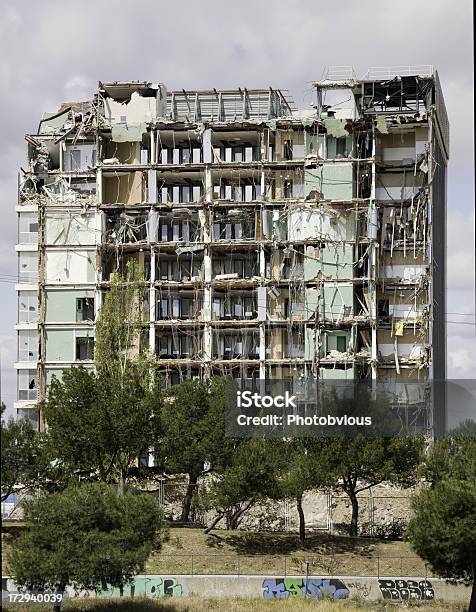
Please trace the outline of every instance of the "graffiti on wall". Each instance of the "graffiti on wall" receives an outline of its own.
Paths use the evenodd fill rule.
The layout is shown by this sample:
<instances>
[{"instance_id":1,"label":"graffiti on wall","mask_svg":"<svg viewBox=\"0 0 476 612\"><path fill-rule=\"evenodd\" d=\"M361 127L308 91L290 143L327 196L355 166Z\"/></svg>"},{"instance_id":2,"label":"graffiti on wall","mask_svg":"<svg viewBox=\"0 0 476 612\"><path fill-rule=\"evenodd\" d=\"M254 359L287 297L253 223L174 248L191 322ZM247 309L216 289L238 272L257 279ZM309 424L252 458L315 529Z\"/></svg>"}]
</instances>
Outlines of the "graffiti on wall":
<instances>
[{"instance_id":1,"label":"graffiti on wall","mask_svg":"<svg viewBox=\"0 0 476 612\"><path fill-rule=\"evenodd\" d=\"M427 580L416 581L418 580L390 579L379 579L379 588L384 599L401 600L415 599L422 600L434 600L434 590L431 583Z\"/></svg>"},{"instance_id":2,"label":"graffiti on wall","mask_svg":"<svg viewBox=\"0 0 476 612\"><path fill-rule=\"evenodd\" d=\"M171 577L135 577L132 582L126 585L122 590L115 587L111 587L105 590L97 590L97 596L104 597L123 597L138 596L155 598L166 597L180 597L182 594L182 586L175 577Z\"/></svg>"},{"instance_id":3,"label":"graffiti on wall","mask_svg":"<svg viewBox=\"0 0 476 612\"><path fill-rule=\"evenodd\" d=\"M306 579L298 578L266 578L262 584L264 598L271 599L276 599L290 597L303 597L318 598L327 597L337 599L349 598L350 591L340 579L326 579L310 578Z\"/></svg>"}]
</instances>

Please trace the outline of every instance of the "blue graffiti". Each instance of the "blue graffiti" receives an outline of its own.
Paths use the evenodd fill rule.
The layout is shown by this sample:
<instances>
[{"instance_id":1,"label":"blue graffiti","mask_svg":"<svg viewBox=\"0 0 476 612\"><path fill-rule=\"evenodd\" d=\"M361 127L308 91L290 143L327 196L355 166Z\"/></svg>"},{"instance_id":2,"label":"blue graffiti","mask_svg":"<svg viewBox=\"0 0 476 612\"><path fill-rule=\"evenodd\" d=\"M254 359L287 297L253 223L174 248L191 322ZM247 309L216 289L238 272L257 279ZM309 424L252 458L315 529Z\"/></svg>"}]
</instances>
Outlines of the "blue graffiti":
<instances>
[{"instance_id":1,"label":"blue graffiti","mask_svg":"<svg viewBox=\"0 0 476 612\"><path fill-rule=\"evenodd\" d=\"M340 579L327 579L311 578L307 579L297 578L269 578L264 580L262 585L263 591L263 597L267 599L277 599L289 597L300 597L321 598L326 597L336 599L344 599L349 597L350 591Z\"/></svg>"}]
</instances>

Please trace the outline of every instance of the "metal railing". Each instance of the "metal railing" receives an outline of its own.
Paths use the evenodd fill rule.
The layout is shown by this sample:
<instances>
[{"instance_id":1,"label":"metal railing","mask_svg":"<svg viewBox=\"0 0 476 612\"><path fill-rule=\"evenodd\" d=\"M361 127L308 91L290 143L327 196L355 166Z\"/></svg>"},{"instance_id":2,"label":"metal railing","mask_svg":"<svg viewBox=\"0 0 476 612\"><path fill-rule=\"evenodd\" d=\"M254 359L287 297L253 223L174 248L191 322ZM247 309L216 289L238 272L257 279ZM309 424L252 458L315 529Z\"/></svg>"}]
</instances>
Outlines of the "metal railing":
<instances>
[{"instance_id":1,"label":"metal railing","mask_svg":"<svg viewBox=\"0 0 476 612\"><path fill-rule=\"evenodd\" d=\"M417 65L409 66L372 67L370 67L362 78L370 80L389 80L397 76L432 76L434 73L434 67L431 65Z\"/></svg>"},{"instance_id":2,"label":"metal railing","mask_svg":"<svg viewBox=\"0 0 476 612\"><path fill-rule=\"evenodd\" d=\"M342 80L356 80L356 74L353 66L330 66L325 68L323 74L323 80L337 81Z\"/></svg>"},{"instance_id":3,"label":"metal railing","mask_svg":"<svg viewBox=\"0 0 476 612\"><path fill-rule=\"evenodd\" d=\"M375 556L371 557L341 553L324 554L268 555L188 554L177 554L169 555L160 553L151 560L146 568L146 574L191 575L258 575L289 576L312 575L326 576L405 577L417 576L426 579L433 576L427 564L417 557L405 556Z\"/></svg>"}]
</instances>

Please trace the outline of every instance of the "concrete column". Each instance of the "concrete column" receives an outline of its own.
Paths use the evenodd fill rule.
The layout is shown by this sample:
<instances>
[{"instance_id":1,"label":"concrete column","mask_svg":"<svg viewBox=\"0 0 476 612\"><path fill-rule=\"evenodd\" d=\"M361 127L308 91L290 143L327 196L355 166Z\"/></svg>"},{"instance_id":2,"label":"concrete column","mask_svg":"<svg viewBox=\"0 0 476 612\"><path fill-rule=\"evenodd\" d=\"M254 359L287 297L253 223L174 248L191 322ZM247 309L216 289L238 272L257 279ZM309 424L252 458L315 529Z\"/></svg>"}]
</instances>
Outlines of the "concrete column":
<instances>
[{"instance_id":1,"label":"concrete column","mask_svg":"<svg viewBox=\"0 0 476 612\"><path fill-rule=\"evenodd\" d=\"M376 171L375 160L376 150L375 152L376 143L375 132L373 133L373 144L372 151L373 161L371 165L371 178L372 176L371 188L369 214L372 218L368 221L372 223L372 227L368 229L372 229L372 235L368 234L370 239L371 237L369 259L370 257L369 274L370 279L369 283L371 295L370 313L372 320L371 340L372 380L376 382L377 376L377 368L376 364L377 358L377 332L376 325L377 311L376 286L377 264L377 249L378 243L376 239L376 235L377 221L377 212L375 204Z\"/></svg>"},{"instance_id":2,"label":"concrete column","mask_svg":"<svg viewBox=\"0 0 476 612\"><path fill-rule=\"evenodd\" d=\"M156 259L156 255L154 251L151 251L150 264L150 274L149 297L149 350L151 354L155 354L155 337L156 299L154 283L155 281Z\"/></svg>"},{"instance_id":3,"label":"concrete column","mask_svg":"<svg viewBox=\"0 0 476 612\"><path fill-rule=\"evenodd\" d=\"M259 245L259 269L260 276L261 276L263 280L265 277L266 267L265 250L263 245Z\"/></svg>"},{"instance_id":4,"label":"concrete column","mask_svg":"<svg viewBox=\"0 0 476 612\"><path fill-rule=\"evenodd\" d=\"M205 323L203 339L203 349L204 359L207 361L211 360L212 356L212 330L210 322L212 319L212 290L211 286L212 274L212 260L208 246L204 252L204 289L202 315L202 318Z\"/></svg>"},{"instance_id":5,"label":"concrete column","mask_svg":"<svg viewBox=\"0 0 476 612\"><path fill-rule=\"evenodd\" d=\"M150 149L150 158L149 163L153 164L157 163L156 156L156 133L157 133L155 129L152 129L150 133L151 144Z\"/></svg>"},{"instance_id":6,"label":"concrete column","mask_svg":"<svg viewBox=\"0 0 476 612\"><path fill-rule=\"evenodd\" d=\"M259 350L260 368L260 379L266 379L266 368L265 364L266 356L266 332L265 323L261 323L259 328L260 340Z\"/></svg>"}]
</instances>

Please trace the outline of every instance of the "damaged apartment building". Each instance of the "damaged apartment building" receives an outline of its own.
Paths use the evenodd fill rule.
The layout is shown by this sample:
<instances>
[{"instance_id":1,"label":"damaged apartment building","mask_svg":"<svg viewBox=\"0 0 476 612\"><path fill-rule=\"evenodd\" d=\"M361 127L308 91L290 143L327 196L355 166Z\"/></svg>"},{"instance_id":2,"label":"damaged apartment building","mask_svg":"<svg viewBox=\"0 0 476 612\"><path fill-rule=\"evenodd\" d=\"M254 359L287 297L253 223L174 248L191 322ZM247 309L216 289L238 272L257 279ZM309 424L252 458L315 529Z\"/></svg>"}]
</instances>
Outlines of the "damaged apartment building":
<instances>
[{"instance_id":1,"label":"damaged apartment building","mask_svg":"<svg viewBox=\"0 0 476 612\"><path fill-rule=\"evenodd\" d=\"M61 378L63 369L81 364L93 368L95 319L113 274L124 272L128 261L136 260L147 284L143 304L143 343L158 356L167 386L189 378L228 374L238 378L301 380L305 379L390 381L397 384L445 378L445 256L446 170L449 143L448 122L437 73L428 66L411 70L374 69L358 80L350 69L328 70L325 78L314 83L314 103L306 110L296 109L288 91L273 88L189 91L168 91L164 84L133 81L101 83L91 101L63 103L57 112L43 114L35 134L27 135L27 164L19 174L18 219L18 380L17 411L42 425L34 405L43 397L53 375Z\"/></svg>"}]
</instances>

